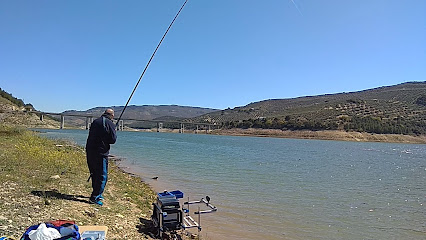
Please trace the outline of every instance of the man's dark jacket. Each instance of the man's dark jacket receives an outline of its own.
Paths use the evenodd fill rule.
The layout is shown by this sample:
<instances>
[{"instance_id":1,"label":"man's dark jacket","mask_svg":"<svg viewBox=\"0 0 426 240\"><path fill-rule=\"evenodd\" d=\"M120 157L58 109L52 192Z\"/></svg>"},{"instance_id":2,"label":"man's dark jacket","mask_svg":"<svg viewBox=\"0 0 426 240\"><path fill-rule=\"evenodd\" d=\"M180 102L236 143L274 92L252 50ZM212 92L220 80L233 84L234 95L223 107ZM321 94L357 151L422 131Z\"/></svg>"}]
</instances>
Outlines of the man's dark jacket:
<instances>
[{"instance_id":1,"label":"man's dark jacket","mask_svg":"<svg viewBox=\"0 0 426 240\"><path fill-rule=\"evenodd\" d=\"M108 156L110 148L110 144L115 144L117 136L116 134L115 125L110 119L103 115L99 118L93 121L90 128L89 133L87 140L86 147L86 151L95 152L100 154L104 156Z\"/></svg>"}]
</instances>

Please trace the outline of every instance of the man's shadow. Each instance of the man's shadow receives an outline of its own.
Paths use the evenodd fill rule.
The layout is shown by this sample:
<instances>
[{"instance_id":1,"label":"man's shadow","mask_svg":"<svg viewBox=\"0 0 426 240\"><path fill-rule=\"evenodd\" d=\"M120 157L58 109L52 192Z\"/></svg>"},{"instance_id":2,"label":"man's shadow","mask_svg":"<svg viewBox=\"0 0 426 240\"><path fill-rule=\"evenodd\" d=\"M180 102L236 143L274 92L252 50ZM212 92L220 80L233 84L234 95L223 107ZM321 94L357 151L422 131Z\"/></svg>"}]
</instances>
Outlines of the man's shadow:
<instances>
[{"instance_id":1,"label":"man's shadow","mask_svg":"<svg viewBox=\"0 0 426 240\"><path fill-rule=\"evenodd\" d=\"M79 195L73 195L65 194L61 193L56 190L51 190L53 191L31 191L31 194L42 198L61 199L65 200L76 201L86 203L90 203L87 199L90 198L85 196Z\"/></svg>"}]
</instances>

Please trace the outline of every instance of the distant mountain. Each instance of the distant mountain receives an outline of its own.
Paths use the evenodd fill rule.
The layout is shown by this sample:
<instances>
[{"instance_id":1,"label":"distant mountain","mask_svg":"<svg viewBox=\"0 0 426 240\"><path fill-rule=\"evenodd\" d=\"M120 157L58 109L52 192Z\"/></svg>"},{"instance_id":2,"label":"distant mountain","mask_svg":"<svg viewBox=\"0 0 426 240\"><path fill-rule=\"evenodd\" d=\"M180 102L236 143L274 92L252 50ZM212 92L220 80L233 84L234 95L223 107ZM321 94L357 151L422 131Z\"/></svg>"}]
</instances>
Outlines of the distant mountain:
<instances>
[{"instance_id":1,"label":"distant mountain","mask_svg":"<svg viewBox=\"0 0 426 240\"><path fill-rule=\"evenodd\" d=\"M144 105L140 106L132 105L127 107L121 119L149 120L179 121L181 121L184 119L192 118L209 113L219 110L217 109L203 108L197 107L193 107L173 105ZM118 118L122 111L125 106L114 106L110 107L98 107L90 109L86 111L65 111L64 114L75 114L97 116L101 116L105 109L110 108L114 109L116 118ZM66 122L71 122L76 125L84 125L84 119L78 118L68 117ZM126 121L126 126L134 127L139 128L151 127L151 125L147 126L138 124L134 121Z\"/></svg>"},{"instance_id":2,"label":"distant mountain","mask_svg":"<svg viewBox=\"0 0 426 240\"><path fill-rule=\"evenodd\" d=\"M356 92L311 96L288 99L274 99L251 103L245 106L213 112L190 119L194 122L216 123L228 128L269 128L299 130L303 129L316 130L339 129L343 130L380 133L426 134L426 82L409 82L398 85L383 87Z\"/></svg>"},{"instance_id":3,"label":"distant mountain","mask_svg":"<svg viewBox=\"0 0 426 240\"><path fill-rule=\"evenodd\" d=\"M144 105L140 106L132 105L127 107L122 117L122 118L127 119L150 120L162 117L171 117L184 119L185 118L190 118L198 116L212 112L217 111L217 109L204 108L173 105ZM120 116L122 109L123 111L124 106L113 106L109 107L98 107L94 108L84 111L66 111L63 113L79 113L83 115L90 115L99 116L108 108L112 108L115 112L116 117Z\"/></svg>"}]
</instances>

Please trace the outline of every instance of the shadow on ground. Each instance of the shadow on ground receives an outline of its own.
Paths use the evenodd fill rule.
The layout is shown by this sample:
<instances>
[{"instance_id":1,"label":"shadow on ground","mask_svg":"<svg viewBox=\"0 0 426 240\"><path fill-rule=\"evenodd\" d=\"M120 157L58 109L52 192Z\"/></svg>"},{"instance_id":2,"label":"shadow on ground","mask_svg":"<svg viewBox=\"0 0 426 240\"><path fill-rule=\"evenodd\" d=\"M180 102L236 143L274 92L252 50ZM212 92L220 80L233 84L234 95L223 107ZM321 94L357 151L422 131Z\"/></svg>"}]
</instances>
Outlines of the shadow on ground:
<instances>
[{"instance_id":1,"label":"shadow on ground","mask_svg":"<svg viewBox=\"0 0 426 240\"><path fill-rule=\"evenodd\" d=\"M173 240L182 240L183 231L181 230L169 232L166 232L162 233L161 237L160 237L158 228L155 227L152 220L149 219L139 218L140 222L141 223L136 226L137 228L139 233L142 233L151 237L152 238L156 239Z\"/></svg>"},{"instance_id":2,"label":"shadow on ground","mask_svg":"<svg viewBox=\"0 0 426 240\"><path fill-rule=\"evenodd\" d=\"M44 198L59 199L74 201L86 203L90 203L88 200L89 197L84 196L80 195L73 195L65 194L61 193L56 190L51 190L53 191L31 191L31 195L32 194L36 196Z\"/></svg>"},{"instance_id":3,"label":"shadow on ground","mask_svg":"<svg viewBox=\"0 0 426 240\"><path fill-rule=\"evenodd\" d=\"M152 220L149 219L139 218L140 222L141 223L137 225L138 232L142 233L149 236L153 238L156 238L156 235L158 230L155 228L153 223Z\"/></svg>"}]
</instances>

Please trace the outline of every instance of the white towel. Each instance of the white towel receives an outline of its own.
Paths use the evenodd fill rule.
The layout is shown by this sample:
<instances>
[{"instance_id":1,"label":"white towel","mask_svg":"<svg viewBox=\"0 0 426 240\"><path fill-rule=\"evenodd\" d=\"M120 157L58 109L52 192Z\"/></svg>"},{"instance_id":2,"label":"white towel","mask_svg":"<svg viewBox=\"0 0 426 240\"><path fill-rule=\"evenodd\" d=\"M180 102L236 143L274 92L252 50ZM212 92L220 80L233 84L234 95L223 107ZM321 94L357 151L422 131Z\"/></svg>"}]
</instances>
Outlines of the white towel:
<instances>
[{"instance_id":1,"label":"white towel","mask_svg":"<svg viewBox=\"0 0 426 240\"><path fill-rule=\"evenodd\" d=\"M61 235L58 230L57 230L54 228L47 228L45 223L41 223L36 230L33 230L29 232L29 238L32 240L53 240L61 237Z\"/></svg>"}]
</instances>

